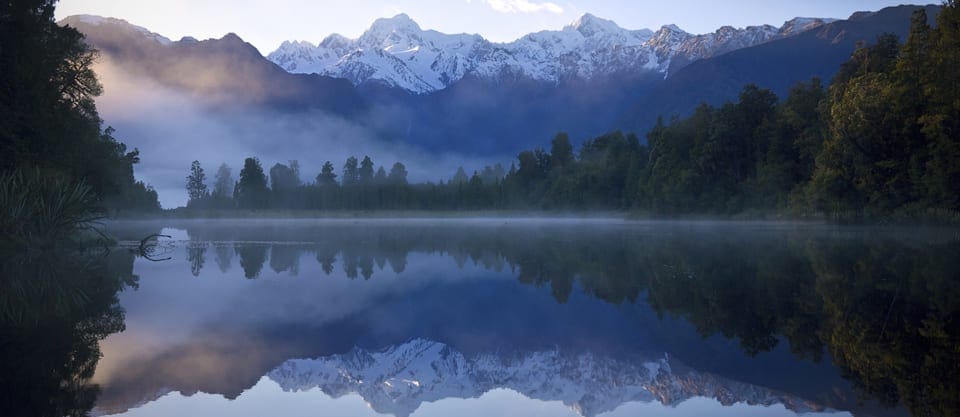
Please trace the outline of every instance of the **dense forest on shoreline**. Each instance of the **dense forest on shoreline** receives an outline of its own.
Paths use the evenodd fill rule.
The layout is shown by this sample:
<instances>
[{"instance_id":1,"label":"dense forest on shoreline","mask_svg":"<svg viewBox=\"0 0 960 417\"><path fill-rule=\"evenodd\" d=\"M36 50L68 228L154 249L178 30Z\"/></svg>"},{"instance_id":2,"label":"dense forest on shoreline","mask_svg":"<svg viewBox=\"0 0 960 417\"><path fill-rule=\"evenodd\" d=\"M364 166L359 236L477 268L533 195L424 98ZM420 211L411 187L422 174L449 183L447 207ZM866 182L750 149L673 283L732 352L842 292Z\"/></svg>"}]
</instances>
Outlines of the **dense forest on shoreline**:
<instances>
[{"instance_id":1,"label":"dense forest on shoreline","mask_svg":"<svg viewBox=\"0 0 960 417\"><path fill-rule=\"evenodd\" d=\"M960 95L957 69L960 65L960 18L955 1L946 2L933 28L922 8L914 14L909 36L902 45L894 35L880 36L874 45L859 48L826 88L818 78L796 85L782 101L771 91L752 85L745 86L737 102L715 107L703 103L690 117L659 121L642 142L636 135L613 132L585 141L576 152L567 134L560 133L553 139L549 150L538 149L521 152L509 169L489 166L468 175L462 168L447 181L410 184L403 163L379 169L369 157L348 159L339 172L329 160L313 181L303 182L297 161L274 164L267 174L257 158L248 158L234 183L229 166L221 165L209 190L202 167L195 160L188 178L189 208L222 209L379 210L604 210L635 211L657 215L766 215L844 219L956 219L960 203Z\"/></svg>"},{"instance_id":2,"label":"dense forest on shoreline","mask_svg":"<svg viewBox=\"0 0 960 417\"><path fill-rule=\"evenodd\" d=\"M83 35L73 28L60 26L53 19L56 0L24 0L0 3L0 213L0 243L61 243L109 212L155 211L160 209L156 191L134 178L133 166L139 162L139 150L130 150L113 136L114 130L104 126L93 100L103 91L92 66L99 54L84 42Z\"/></svg>"}]
</instances>

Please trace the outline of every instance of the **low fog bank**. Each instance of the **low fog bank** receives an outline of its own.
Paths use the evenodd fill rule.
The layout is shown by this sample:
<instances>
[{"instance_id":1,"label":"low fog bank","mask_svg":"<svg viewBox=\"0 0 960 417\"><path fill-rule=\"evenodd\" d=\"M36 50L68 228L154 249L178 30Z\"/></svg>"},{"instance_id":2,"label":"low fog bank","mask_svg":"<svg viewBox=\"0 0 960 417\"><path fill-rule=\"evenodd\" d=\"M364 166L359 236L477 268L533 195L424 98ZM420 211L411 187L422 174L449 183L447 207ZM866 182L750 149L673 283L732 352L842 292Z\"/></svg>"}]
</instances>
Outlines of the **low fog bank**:
<instances>
[{"instance_id":1,"label":"low fog bank","mask_svg":"<svg viewBox=\"0 0 960 417\"><path fill-rule=\"evenodd\" d=\"M208 186L212 186L213 177L220 163L226 163L232 168L235 181L246 157L255 156L259 158L266 174L275 163L299 162L302 182L310 183L319 172L324 162L330 160L336 168L338 176L346 159L351 156L361 158L368 154L378 167L382 165L388 171L395 161L406 165L410 182L449 180L461 165L469 173L497 163L509 163L513 155L498 155L478 157L449 153L439 153L398 142L392 142L378 138L373 130L340 117L318 111L295 113L284 113L251 107L237 107L204 103L191 96L160 85L146 78L132 75L103 59L95 68L104 86L104 93L96 102L105 124L116 128L115 136L130 148L139 148L142 161L136 167L136 178L154 186L164 209L184 206L187 200L185 181L192 160L200 161L208 177Z\"/></svg>"}]
</instances>

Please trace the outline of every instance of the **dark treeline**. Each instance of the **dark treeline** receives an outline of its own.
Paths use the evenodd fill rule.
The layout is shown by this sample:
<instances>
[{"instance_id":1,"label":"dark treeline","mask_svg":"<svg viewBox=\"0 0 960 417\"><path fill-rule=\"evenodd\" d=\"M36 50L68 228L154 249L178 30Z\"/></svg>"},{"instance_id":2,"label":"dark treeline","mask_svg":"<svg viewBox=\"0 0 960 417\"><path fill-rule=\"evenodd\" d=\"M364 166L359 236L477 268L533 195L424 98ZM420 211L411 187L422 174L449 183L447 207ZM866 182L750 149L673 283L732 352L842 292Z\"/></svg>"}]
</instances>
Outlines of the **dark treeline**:
<instances>
[{"instance_id":1,"label":"dark treeline","mask_svg":"<svg viewBox=\"0 0 960 417\"><path fill-rule=\"evenodd\" d=\"M636 189L639 183L646 151L636 136L616 132L587 141L576 155L567 134L558 134L554 139L549 153L541 149L521 152L517 163L506 169L500 164L486 167L469 175L462 167L446 181L415 183L408 182L406 166L398 161L388 169L377 165L367 155L361 160L350 156L339 170L328 160L313 181L303 181L297 160L273 165L267 174L257 158L247 158L235 182L229 166L222 164L214 176L212 189L206 185L208 176L198 161L193 162L186 183L189 208L295 209L346 210L538 210L542 209L609 210L628 209L636 206Z\"/></svg>"},{"instance_id":2,"label":"dark treeline","mask_svg":"<svg viewBox=\"0 0 960 417\"><path fill-rule=\"evenodd\" d=\"M462 169L446 182L410 184L404 166L398 162L388 171L368 159L349 158L339 170L329 161L313 181L303 181L296 163L273 165L268 177L256 159L247 159L235 188L226 167L221 167L213 192L207 193L198 164L189 178L190 207L290 208L307 209L408 209L635 210L658 214L787 214L805 216L837 216L857 218L954 216L960 205L960 78L956 70L960 65L960 14L954 1L947 1L932 28L923 9L916 11L908 38L902 46L894 35L879 36L875 45L858 49L826 88L818 79L796 85L782 101L773 92L751 85L744 88L738 100L718 107L703 104L688 118L661 119L647 135L645 144L635 135L615 132L591 139L575 150L566 134L557 134L549 148L521 152L510 169L487 167L469 177Z\"/></svg>"},{"instance_id":3,"label":"dark treeline","mask_svg":"<svg viewBox=\"0 0 960 417\"><path fill-rule=\"evenodd\" d=\"M407 178L408 174L404 164L396 162L387 170L382 166L376 167L371 158L366 156L361 160L351 156L338 171L329 160L312 182L302 181L298 160L291 161L287 164L277 163L270 168L268 177L258 159L247 157L236 181L232 177L232 169L223 163L215 174L212 190L206 184L206 174L198 161L193 162L186 186L189 198L188 208L201 208L364 210L378 209L389 210L447 210L508 208L503 191L508 186L502 166L488 167L469 178L462 168L447 182L411 184Z\"/></svg>"},{"instance_id":4,"label":"dark treeline","mask_svg":"<svg viewBox=\"0 0 960 417\"><path fill-rule=\"evenodd\" d=\"M19 0L0 2L0 181L0 234L9 237L25 231L23 223L45 224L72 217L88 217L94 211L158 210L159 206L156 191L134 178L133 166L140 161L137 149L131 151L113 137L113 128L104 128L93 99L103 91L91 66L99 55L85 43L81 34L73 28L59 26L54 20L55 0ZM21 206L31 207L24 211Z\"/></svg>"},{"instance_id":5,"label":"dark treeline","mask_svg":"<svg viewBox=\"0 0 960 417\"><path fill-rule=\"evenodd\" d=\"M124 313L117 296L124 288L135 287L138 283L133 271L135 254L127 251L55 251L0 252L0 362L0 416L89 416L100 394L100 386L91 380L102 354L99 344L107 336L125 330Z\"/></svg>"},{"instance_id":6,"label":"dark treeline","mask_svg":"<svg viewBox=\"0 0 960 417\"><path fill-rule=\"evenodd\" d=\"M955 282L960 245L950 232L904 236L891 231L848 230L840 240L834 232L799 231L772 233L707 228L693 233L639 233L613 225L534 226L392 225L365 228L344 224L323 224L321 234L308 226L293 232L270 225L237 227L229 222L216 226L186 227L191 239L185 253L195 276L208 277L203 268L215 268L224 273L240 267L232 276L313 279L326 275L356 279L395 278L407 269L409 260L423 262L425 253L437 258L452 258L460 268L475 267L512 274L522 283L548 288L558 302L566 302L578 291L614 304L648 303L657 313L680 317L694 326L705 337L717 334L738 340L745 354L756 355L787 341L794 355L819 362L826 355L863 394L892 406L902 401L915 415L960 415L960 403L955 395L960 378L957 345L960 329L960 289ZM318 239L314 243L233 244L229 241ZM694 366L717 366L714 361L705 359Z\"/></svg>"}]
</instances>

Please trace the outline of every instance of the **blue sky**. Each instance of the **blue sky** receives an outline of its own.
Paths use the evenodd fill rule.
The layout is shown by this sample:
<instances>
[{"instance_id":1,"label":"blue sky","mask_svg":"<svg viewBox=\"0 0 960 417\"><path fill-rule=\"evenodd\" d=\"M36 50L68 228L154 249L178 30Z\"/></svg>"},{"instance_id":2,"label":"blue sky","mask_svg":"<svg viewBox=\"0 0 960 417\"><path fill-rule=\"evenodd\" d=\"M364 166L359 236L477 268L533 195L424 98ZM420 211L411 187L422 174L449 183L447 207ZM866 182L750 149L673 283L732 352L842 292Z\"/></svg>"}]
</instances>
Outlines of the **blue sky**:
<instances>
[{"instance_id":1,"label":"blue sky","mask_svg":"<svg viewBox=\"0 0 960 417\"><path fill-rule=\"evenodd\" d=\"M175 40L188 35L202 39L216 37L233 31L266 54L273 50L284 40L305 40L317 43L330 33L338 33L353 38L359 36L375 18L392 16L401 12L407 13L424 28L450 33L478 33L493 41L511 41L527 33L548 29L559 29L586 12L613 20L623 27L631 29L649 28L656 29L665 24L676 24L692 34L710 32L723 25L742 26L761 24L778 25L795 16L844 18L859 10L875 10L900 3L904 0L762 0L729 0L725 1L679 0L422 0L409 1L389 0L113 0L60 0L57 12L58 19L75 14L93 14L122 18Z\"/></svg>"}]
</instances>

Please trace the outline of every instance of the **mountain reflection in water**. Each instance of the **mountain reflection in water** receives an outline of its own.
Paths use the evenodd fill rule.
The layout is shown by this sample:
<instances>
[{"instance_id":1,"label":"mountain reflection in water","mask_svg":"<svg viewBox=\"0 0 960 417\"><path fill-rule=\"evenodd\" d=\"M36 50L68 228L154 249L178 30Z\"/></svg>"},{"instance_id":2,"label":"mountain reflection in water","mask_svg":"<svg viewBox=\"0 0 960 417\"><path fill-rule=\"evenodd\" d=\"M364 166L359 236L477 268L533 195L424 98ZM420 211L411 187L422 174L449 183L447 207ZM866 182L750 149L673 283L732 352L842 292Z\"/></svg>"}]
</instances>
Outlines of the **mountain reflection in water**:
<instances>
[{"instance_id":1,"label":"mountain reflection in water","mask_svg":"<svg viewBox=\"0 0 960 417\"><path fill-rule=\"evenodd\" d=\"M425 415L456 398L500 398L503 388L533 401L556 402L584 417L630 409L631 404L662 404L656 413L670 414L707 397L709 414L733 406L759 406L758 415L844 410L856 415L957 415L960 377L958 307L960 300L960 238L954 232L743 223L673 223L604 221L490 220L184 221L163 223L127 222L109 225L112 233L132 240L165 226L187 231L182 240L168 243L170 262L137 261L131 268L140 276L138 289L121 291L118 300L126 311L126 330L101 342L104 355L92 381L103 387L98 399L94 389L76 407L89 408L96 398L95 413L157 414L160 406L183 412L205 392L243 403L274 384L289 395L300 393L346 399L358 396L377 413ZM28 346L13 327L4 325L4 359ZM122 321L84 338L86 345L122 328ZM44 382L20 373L6 373L28 384ZM37 338L33 341L54 347L72 342ZM476 403L457 413L479 415ZM54 355L27 362L58 362ZM370 413L356 409L335 414ZM108 287L114 297L120 286Z\"/></svg>"}]
</instances>

